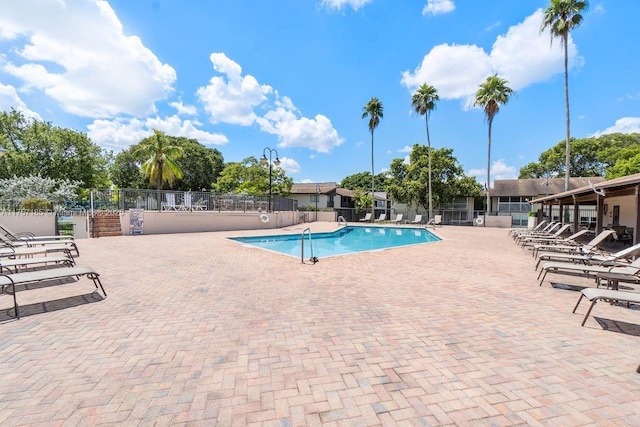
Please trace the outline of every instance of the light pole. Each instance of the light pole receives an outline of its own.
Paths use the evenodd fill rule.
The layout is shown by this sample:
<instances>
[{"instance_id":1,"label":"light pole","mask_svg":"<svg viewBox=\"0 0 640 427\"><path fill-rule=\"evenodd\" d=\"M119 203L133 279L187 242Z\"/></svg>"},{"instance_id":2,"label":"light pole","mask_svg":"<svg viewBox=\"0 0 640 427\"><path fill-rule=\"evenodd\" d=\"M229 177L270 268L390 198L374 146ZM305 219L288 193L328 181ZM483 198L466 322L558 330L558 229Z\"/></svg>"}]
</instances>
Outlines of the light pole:
<instances>
[{"instance_id":1,"label":"light pole","mask_svg":"<svg viewBox=\"0 0 640 427\"><path fill-rule=\"evenodd\" d=\"M281 163L279 159L277 150L266 147L263 151L263 155L259 162L262 164L266 164L268 161L269 167L269 212L272 212L272 164L275 164L277 167ZM272 163L272 153L275 153L276 158ZM267 160L266 154L267 150L269 153L269 157Z\"/></svg>"},{"instance_id":2,"label":"light pole","mask_svg":"<svg viewBox=\"0 0 640 427\"><path fill-rule=\"evenodd\" d=\"M320 186L319 184L316 184L316 223L318 219L318 202L320 191L321 191Z\"/></svg>"}]
</instances>

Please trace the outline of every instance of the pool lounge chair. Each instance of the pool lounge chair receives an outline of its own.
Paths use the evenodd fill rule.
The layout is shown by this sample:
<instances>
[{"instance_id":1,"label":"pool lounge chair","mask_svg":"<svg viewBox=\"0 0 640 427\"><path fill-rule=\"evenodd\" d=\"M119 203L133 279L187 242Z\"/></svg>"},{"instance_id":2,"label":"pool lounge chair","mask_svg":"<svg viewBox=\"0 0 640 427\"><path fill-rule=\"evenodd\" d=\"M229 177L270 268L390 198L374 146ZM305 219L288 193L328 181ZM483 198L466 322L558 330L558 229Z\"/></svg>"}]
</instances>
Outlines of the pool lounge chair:
<instances>
[{"instance_id":1,"label":"pool lounge chair","mask_svg":"<svg viewBox=\"0 0 640 427\"><path fill-rule=\"evenodd\" d=\"M572 244L560 243L562 244L548 243L543 243L534 245L533 250L533 255L536 259L542 252L550 252L581 253L586 254L592 252L610 236L611 236L615 239L617 236L613 230L604 230L596 236L590 241L583 245L578 244L576 243Z\"/></svg>"},{"instance_id":2,"label":"pool lounge chair","mask_svg":"<svg viewBox=\"0 0 640 427\"><path fill-rule=\"evenodd\" d=\"M409 222L412 224L421 224L422 222L422 216L421 214L417 214L414 218L415 219Z\"/></svg>"},{"instance_id":3,"label":"pool lounge chair","mask_svg":"<svg viewBox=\"0 0 640 427\"><path fill-rule=\"evenodd\" d=\"M533 235L516 239L516 242L524 248L526 246L531 246L537 243L541 243L557 241L563 238L560 236L571 228L571 224L565 224L556 230L553 234L547 235Z\"/></svg>"},{"instance_id":4,"label":"pool lounge chair","mask_svg":"<svg viewBox=\"0 0 640 427\"><path fill-rule=\"evenodd\" d=\"M74 240L74 237L69 235L59 235L39 236L33 233L29 232L15 232L11 230L4 225L0 223L0 232L6 236L6 238L12 241L20 241L24 240L26 241L49 240Z\"/></svg>"},{"instance_id":5,"label":"pool lounge chair","mask_svg":"<svg viewBox=\"0 0 640 427\"><path fill-rule=\"evenodd\" d=\"M390 221L392 223L396 224L400 224L402 222L403 218L403 214L397 214L395 219Z\"/></svg>"},{"instance_id":6,"label":"pool lounge chair","mask_svg":"<svg viewBox=\"0 0 640 427\"><path fill-rule=\"evenodd\" d=\"M371 213L367 213L364 218L360 218L359 221L362 222L370 222L372 215Z\"/></svg>"},{"instance_id":7,"label":"pool lounge chair","mask_svg":"<svg viewBox=\"0 0 640 427\"><path fill-rule=\"evenodd\" d=\"M508 235L511 235L524 232L533 232L540 231L545 227L547 226L547 222L548 221L544 220L538 224L534 227L529 229L516 228L512 228L508 231Z\"/></svg>"},{"instance_id":8,"label":"pool lounge chair","mask_svg":"<svg viewBox=\"0 0 640 427\"><path fill-rule=\"evenodd\" d=\"M74 240L69 239L57 240L28 240L10 241L4 236L0 236L0 256L3 256L2 253L22 248L37 248L42 247L46 248L48 252L57 252L67 250L74 250L79 257L79 250Z\"/></svg>"},{"instance_id":9,"label":"pool lounge chair","mask_svg":"<svg viewBox=\"0 0 640 427\"><path fill-rule=\"evenodd\" d=\"M442 224L442 219L441 215L435 215L434 218L430 219L425 226L426 227L432 226L434 228L439 225L441 226Z\"/></svg>"},{"instance_id":10,"label":"pool lounge chair","mask_svg":"<svg viewBox=\"0 0 640 427\"><path fill-rule=\"evenodd\" d=\"M529 236L544 235L548 235L554 232L557 228L561 227L561 223L557 222L550 222L547 226L540 230L524 230L520 232L516 232L512 233L512 237L516 242L519 238L523 238Z\"/></svg>"},{"instance_id":11,"label":"pool lounge chair","mask_svg":"<svg viewBox=\"0 0 640 427\"><path fill-rule=\"evenodd\" d=\"M597 265L589 265L566 262L545 262L541 264L541 268L538 277L540 279L539 286L543 283L548 273L556 273L577 275L581 275L587 277L594 277L599 273L617 273L633 275L640 273L640 257L631 263L624 263L607 261Z\"/></svg>"},{"instance_id":12,"label":"pool lounge chair","mask_svg":"<svg viewBox=\"0 0 640 427\"><path fill-rule=\"evenodd\" d=\"M380 214L378 219L375 219L374 222L384 222L386 219L386 214Z\"/></svg>"},{"instance_id":13,"label":"pool lounge chair","mask_svg":"<svg viewBox=\"0 0 640 427\"><path fill-rule=\"evenodd\" d=\"M536 270L541 263L547 261L562 262L579 263L588 265L601 264L613 261L624 261L637 256L640 254L640 244L637 244L614 253L604 252L578 253L569 253L551 252L540 254L538 261L535 268Z\"/></svg>"},{"instance_id":14,"label":"pool lounge chair","mask_svg":"<svg viewBox=\"0 0 640 427\"><path fill-rule=\"evenodd\" d=\"M623 302L638 304L640 304L640 293L598 288L586 288L581 290L581 294L576 305L571 313L575 313L583 298L587 298L591 303L582 321L581 326L584 326L594 306L599 300L603 300Z\"/></svg>"},{"instance_id":15,"label":"pool lounge chair","mask_svg":"<svg viewBox=\"0 0 640 427\"><path fill-rule=\"evenodd\" d=\"M104 296L106 297L106 293L99 278L99 274L89 267L83 266L73 266L69 267L63 267L9 274L0 274L0 285L3 294L5 288L10 286L12 291L14 303L15 317L20 319L19 308L16 297L15 285L27 285L44 281L55 280L61 280L86 276L93 281L96 290L101 289ZM28 290L29 288L25 286L23 289Z\"/></svg>"},{"instance_id":16,"label":"pool lounge chair","mask_svg":"<svg viewBox=\"0 0 640 427\"><path fill-rule=\"evenodd\" d=\"M578 244L575 239L589 233L591 231L584 229L564 238L560 237L553 239L546 239L541 242L531 241L524 241L521 247L530 247L532 251L537 247L543 246L545 245L551 247L555 245L573 245L577 246Z\"/></svg>"}]
</instances>

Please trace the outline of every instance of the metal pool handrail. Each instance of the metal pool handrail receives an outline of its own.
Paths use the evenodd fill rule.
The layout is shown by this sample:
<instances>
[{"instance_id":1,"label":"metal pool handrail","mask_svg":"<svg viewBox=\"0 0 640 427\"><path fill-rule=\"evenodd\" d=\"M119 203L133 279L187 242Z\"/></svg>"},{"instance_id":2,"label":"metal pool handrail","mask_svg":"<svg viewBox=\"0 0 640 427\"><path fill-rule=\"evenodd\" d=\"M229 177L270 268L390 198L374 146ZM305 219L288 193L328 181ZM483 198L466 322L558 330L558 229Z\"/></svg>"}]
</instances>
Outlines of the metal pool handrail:
<instances>
[{"instance_id":1,"label":"metal pool handrail","mask_svg":"<svg viewBox=\"0 0 640 427\"><path fill-rule=\"evenodd\" d=\"M310 227L307 227L302 231L301 236L301 262L304 263L304 237L306 232L308 232L309 238L309 242L311 254L310 260L315 264L317 262L317 258L313 255L312 236Z\"/></svg>"}]
</instances>

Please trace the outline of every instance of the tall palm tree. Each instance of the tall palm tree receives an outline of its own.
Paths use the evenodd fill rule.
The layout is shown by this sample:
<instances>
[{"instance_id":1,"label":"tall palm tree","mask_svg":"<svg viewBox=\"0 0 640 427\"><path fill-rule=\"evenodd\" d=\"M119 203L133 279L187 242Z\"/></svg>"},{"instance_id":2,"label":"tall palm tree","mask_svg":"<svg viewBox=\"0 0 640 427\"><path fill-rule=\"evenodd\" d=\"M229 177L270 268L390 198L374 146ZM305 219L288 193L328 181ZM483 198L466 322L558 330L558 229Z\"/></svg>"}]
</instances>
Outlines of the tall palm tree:
<instances>
[{"instance_id":1,"label":"tall palm tree","mask_svg":"<svg viewBox=\"0 0 640 427\"><path fill-rule=\"evenodd\" d=\"M560 38L562 49L564 52L564 77L565 99L566 123L566 150L565 191L569 190L570 166L570 118L569 101L568 78L568 40L570 31L581 24L584 19L580 13L588 9L588 1L584 0L550 0L550 5L545 9L540 32L549 27L552 42L554 37Z\"/></svg>"},{"instance_id":2,"label":"tall palm tree","mask_svg":"<svg viewBox=\"0 0 640 427\"><path fill-rule=\"evenodd\" d=\"M429 219L433 219L432 204L432 180L431 157L431 148L428 121L430 114L436 107L435 102L440 100L436 88L425 83L420 86L412 96L412 106L417 114L425 116L426 131L428 146L428 195Z\"/></svg>"},{"instance_id":3,"label":"tall palm tree","mask_svg":"<svg viewBox=\"0 0 640 427\"><path fill-rule=\"evenodd\" d=\"M374 131L383 117L383 105L376 97L372 97L363 108L362 119L369 117L368 127L371 133L371 155L372 177L371 193L372 195L372 202L371 206L372 210L371 221L373 221L375 215L374 214L375 199L374 195L375 187L374 158Z\"/></svg>"},{"instance_id":4,"label":"tall palm tree","mask_svg":"<svg viewBox=\"0 0 640 427\"><path fill-rule=\"evenodd\" d=\"M492 123L495 116L499 111L500 105L506 104L514 93L512 89L507 86L508 82L496 74L488 77L485 82L480 85L476 93L473 105L482 107L488 123L488 142L486 195L487 211L490 212L490 198L489 194L490 184L490 168L491 146Z\"/></svg>"},{"instance_id":5,"label":"tall palm tree","mask_svg":"<svg viewBox=\"0 0 640 427\"><path fill-rule=\"evenodd\" d=\"M183 175L179 165L174 161L183 151L182 147L171 145L163 132L153 129L154 135L142 141L139 147L135 150L134 154L146 159L141 166L144 176L152 182L155 181L157 190L160 190L165 180L171 186L176 179L181 179Z\"/></svg>"}]
</instances>

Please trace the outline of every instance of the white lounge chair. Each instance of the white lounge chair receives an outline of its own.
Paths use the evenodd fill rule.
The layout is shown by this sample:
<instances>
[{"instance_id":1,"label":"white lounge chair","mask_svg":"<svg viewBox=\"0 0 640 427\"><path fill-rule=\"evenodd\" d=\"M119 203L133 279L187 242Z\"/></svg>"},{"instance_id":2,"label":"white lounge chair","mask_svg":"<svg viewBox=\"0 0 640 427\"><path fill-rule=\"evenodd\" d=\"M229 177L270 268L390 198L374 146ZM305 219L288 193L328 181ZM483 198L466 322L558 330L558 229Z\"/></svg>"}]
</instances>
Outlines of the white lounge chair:
<instances>
[{"instance_id":1,"label":"white lounge chair","mask_svg":"<svg viewBox=\"0 0 640 427\"><path fill-rule=\"evenodd\" d=\"M587 298L591 303L584 317L581 325L584 326L595 304L600 300L604 300L624 302L638 304L640 304L640 293L598 288L586 288L581 291L581 295L577 303L572 312L575 313L579 305L583 298Z\"/></svg>"},{"instance_id":2,"label":"white lounge chair","mask_svg":"<svg viewBox=\"0 0 640 427\"><path fill-rule=\"evenodd\" d=\"M414 218L415 219L409 222L412 224L421 224L422 222L422 214L417 214Z\"/></svg>"},{"instance_id":3,"label":"white lounge chair","mask_svg":"<svg viewBox=\"0 0 640 427\"><path fill-rule=\"evenodd\" d=\"M538 257L545 253L550 252L579 253L586 254L592 252L610 236L611 236L615 239L616 235L613 230L604 230L596 236L590 241L583 245L576 243L567 244L563 242L559 244L555 243L546 243L533 245L533 256Z\"/></svg>"},{"instance_id":4,"label":"white lounge chair","mask_svg":"<svg viewBox=\"0 0 640 427\"><path fill-rule=\"evenodd\" d=\"M562 262L576 263L590 265L603 264L607 262L621 262L637 256L640 254L640 244L637 244L614 253L602 252L583 253L579 254L573 253L551 253L541 254L536 265L536 270L541 263L545 261Z\"/></svg>"},{"instance_id":5,"label":"white lounge chair","mask_svg":"<svg viewBox=\"0 0 640 427\"><path fill-rule=\"evenodd\" d=\"M390 221L391 222L396 224L400 224L402 222L403 218L403 214L397 214L395 219Z\"/></svg>"},{"instance_id":6,"label":"white lounge chair","mask_svg":"<svg viewBox=\"0 0 640 427\"><path fill-rule=\"evenodd\" d=\"M359 219L360 222L370 222L371 220L372 215L371 213L367 213L364 218Z\"/></svg>"},{"instance_id":7,"label":"white lounge chair","mask_svg":"<svg viewBox=\"0 0 640 427\"><path fill-rule=\"evenodd\" d=\"M374 222L384 222L386 219L386 214L380 214L378 219L375 219Z\"/></svg>"}]
</instances>

